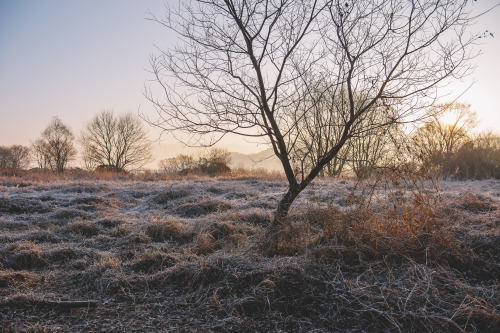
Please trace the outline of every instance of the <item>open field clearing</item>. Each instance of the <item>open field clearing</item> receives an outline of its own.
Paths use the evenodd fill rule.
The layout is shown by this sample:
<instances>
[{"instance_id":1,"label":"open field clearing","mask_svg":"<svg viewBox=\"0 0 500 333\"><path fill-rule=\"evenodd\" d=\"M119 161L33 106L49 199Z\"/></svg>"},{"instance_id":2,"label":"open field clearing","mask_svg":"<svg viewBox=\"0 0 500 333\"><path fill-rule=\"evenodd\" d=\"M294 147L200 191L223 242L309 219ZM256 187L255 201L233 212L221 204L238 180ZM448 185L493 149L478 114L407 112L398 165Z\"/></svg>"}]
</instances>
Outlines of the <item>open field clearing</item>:
<instances>
[{"instance_id":1,"label":"open field clearing","mask_svg":"<svg viewBox=\"0 0 500 333\"><path fill-rule=\"evenodd\" d=\"M278 202L286 188L286 181L278 178L192 178L155 181L144 179L48 179L2 176L0 180L0 325L2 332L195 331L331 331L340 332L363 331L500 332L500 180L457 182L443 181L436 187L429 183L413 192L396 182L376 189L347 180L317 180L303 192L294 204L291 221L280 236L279 255L270 255L262 245L267 225Z\"/></svg>"}]
</instances>

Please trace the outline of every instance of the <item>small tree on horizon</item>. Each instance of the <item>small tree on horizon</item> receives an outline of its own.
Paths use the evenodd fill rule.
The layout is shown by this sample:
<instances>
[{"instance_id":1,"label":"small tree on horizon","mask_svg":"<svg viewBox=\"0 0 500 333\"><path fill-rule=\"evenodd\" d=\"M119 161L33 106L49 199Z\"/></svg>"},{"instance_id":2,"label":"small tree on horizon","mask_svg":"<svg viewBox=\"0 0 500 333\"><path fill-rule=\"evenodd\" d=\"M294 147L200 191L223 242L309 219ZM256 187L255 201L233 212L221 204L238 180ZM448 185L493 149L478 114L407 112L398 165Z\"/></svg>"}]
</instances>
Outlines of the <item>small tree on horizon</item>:
<instances>
[{"instance_id":1,"label":"small tree on horizon","mask_svg":"<svg viewBox=\"0 0 500 333\"><path fill-rule=\"evenodd\" d=\"M93 169L99 166L108 166L112 167L116 170L124 170L129 167L140 168L151 159L151 144L147 136L147 133L142 124L141 119L135 116L131 112L117 116L111 111L101 111L93 117L81 132L80 141L83 151L84 162L87 169Z\"/></svg>"},{"instance_id":2,"label":"small tree on horizon","mask_svg":"<svg viewBox=\"0 0 500 333\"><path fill-rule=\"evenodd\" d=\"M41 137L34 142L32 146L35 156L35 160L40 168L48 168L59 173L64 172L69 162L75 159L77 152L74 146L74 136L70 129L57 117L53 117L53 119L42 133Z\"/></svg>"}]
</instances>

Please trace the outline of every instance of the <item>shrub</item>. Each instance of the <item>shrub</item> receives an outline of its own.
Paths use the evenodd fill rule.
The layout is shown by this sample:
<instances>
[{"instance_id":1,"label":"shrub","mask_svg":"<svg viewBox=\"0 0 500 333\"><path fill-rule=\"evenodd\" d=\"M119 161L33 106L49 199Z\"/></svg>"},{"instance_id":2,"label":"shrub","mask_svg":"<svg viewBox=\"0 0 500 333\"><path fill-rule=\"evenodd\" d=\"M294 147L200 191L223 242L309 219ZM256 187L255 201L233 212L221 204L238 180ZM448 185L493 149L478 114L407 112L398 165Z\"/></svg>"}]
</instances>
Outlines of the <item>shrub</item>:
<instances>
[{"instance_id":1,"label":"shrub","mask_svg":"<svg viewBox=\"0 0 500 333\"><path fill-rule=\"evenodd\" d=\"M226 149L212 148L212 149L196 158L192 155L181 154L172 158L161 160L159 164L160 169L167 173L182 175L195 174L207 175L213 177L218 175L227 174L232 171L228 165L231 161L230 153Z\"/></svg>"}]
</instances>

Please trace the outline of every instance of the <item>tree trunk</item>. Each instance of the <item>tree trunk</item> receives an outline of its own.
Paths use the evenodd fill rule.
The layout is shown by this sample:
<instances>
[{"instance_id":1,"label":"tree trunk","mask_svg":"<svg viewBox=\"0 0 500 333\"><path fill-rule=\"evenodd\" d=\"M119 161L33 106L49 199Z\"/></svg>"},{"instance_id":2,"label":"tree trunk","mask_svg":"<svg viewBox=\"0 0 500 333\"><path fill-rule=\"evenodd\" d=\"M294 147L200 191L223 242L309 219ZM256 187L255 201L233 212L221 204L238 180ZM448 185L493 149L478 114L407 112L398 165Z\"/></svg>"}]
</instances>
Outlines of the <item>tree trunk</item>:
<instances>
[{"instance_id":1,"label":"tree trunk","mask_svg":"<svg viewBox=\"0 0 500 333\"><path fill-rule=\"evenodd\" d=\"M290 186L288 190L279 203L273 219L267 231L266 244L265 243L266 250L272 254L276 254L280 252L280 235L283 231L286 224L290 223L288 214L291 206L296 197L298 196L301 191L300 186Z\"/></svg>"}]
</instances>

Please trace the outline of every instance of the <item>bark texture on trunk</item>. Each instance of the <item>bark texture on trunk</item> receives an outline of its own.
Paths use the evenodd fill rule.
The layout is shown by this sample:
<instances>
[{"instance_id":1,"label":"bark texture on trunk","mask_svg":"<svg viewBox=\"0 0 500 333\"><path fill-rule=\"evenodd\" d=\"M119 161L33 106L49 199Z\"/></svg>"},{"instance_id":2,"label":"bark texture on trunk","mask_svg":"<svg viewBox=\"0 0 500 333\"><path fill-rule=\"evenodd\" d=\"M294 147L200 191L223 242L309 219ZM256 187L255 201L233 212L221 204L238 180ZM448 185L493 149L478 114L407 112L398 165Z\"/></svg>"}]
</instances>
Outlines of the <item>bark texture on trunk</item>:
<instances>
[{"instance_id":1,"label":"bark texture on trunk","mask_svg":"<svg viewBox=\"0 0 500 333\"><path fill-rule=\"evenodd\" d=\"M267 242L266 247L268 251L273 254L276 254L280 252L280 233L285 229L284 226L290 222L288 216L290 208L292 204L295 199L299 194L301 192L301 188L298 186L290 186L288 190L279 203L273 219L269 228L267 232Z\"/></svg>"}]
</instances>

